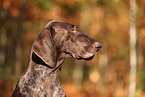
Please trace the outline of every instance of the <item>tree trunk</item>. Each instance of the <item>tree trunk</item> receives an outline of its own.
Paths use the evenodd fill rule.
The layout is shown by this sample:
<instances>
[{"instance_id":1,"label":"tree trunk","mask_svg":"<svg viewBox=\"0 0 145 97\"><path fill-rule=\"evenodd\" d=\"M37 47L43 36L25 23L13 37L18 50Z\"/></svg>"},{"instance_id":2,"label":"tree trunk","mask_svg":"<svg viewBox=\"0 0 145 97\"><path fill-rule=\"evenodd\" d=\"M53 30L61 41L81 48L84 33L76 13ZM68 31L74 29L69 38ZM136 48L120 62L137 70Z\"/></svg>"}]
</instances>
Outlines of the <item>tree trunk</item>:
<instances>
[{"instance_id":1,"label":"tree trunk","mask_svg":"<svg viewBox=\"0 0 145 97\"><path fill-rule=\"evenodd\" d=\"M130 23L130 29L129 33L130 39L130 68L129 83L129 90L128 97L135 97L136 83L136 65L137 61L136 52L136 1L134 0L130 0L130 20L131 18Z\"/></svg>"},{"instance_id":2,"label":"tree trunk","mask_svg":"<svg viewBox=\"0 0 145 97\"><path fill-rule=\"evenodd\" d=\"M1 20L0 27L0 66L4 66L6 63L6 47L7 41L6 28L4 24L5 24L5 21L7 18L6 14L7 16L7 11L5 10L0 9L0 22Z\"/></svg>"},{"instance_id":3,"label":"tree trunk","mask_svg":"<svg viewBox=\"0 0 145 97\"><path fill-rule=\"evenodd\" d=\"M25 0L21 0L20 14L18 28L18 32L16 36L16 50L15 48L16 52L16 59L15 70L15 74L16 76L20 76L21 72L21 68L22 62L21 63L22 57L22 53L21 49L22 51L21 44L21 34L23 31L23 25L24 15L24 11L25 5L24 7Z\"/></svg>"},{"instance_id":4,"label":"tree trunk","mask_svg":"<svg viewBox=\"0 0 145 97\"><path fill-rule=\"evenodd\" d=\"M7 40L5 28L4 28L0 30L0 66L4 66L5 65L5 61L6 55L5 57L6 53L5 55L6 43Z\"/></svg>"}]
</instances>

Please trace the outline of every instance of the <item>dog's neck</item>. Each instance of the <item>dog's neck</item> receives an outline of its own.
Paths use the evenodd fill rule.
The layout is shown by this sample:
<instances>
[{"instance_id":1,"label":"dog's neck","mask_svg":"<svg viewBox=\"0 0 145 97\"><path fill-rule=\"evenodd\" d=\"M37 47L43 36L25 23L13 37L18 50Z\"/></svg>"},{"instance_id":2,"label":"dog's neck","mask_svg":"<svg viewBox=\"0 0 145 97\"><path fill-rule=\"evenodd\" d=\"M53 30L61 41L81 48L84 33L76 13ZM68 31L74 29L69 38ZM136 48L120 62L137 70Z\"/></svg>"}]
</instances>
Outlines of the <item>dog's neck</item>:
<instances>
[{"instance_id":1,"label":"dog's neck","mask_svg":"<svg viewBox=\"0 0 145 97\"><path fill-rule=\"evenodd\" d=\"M63 95L61 96L65 95L65 94L60 84L58 77L58 70L62 61L58 61L56 67L57 68L52 69L48 67L41 64L38 64L32 61L32 60L29 62L29 66L27 71L20 79L19 83L18 83L20 90L20 92L27 96L32 97L32 96L35 97L44 97L42 96L51 97L49 96L53 97L57 97L57 95Z\"/></svg>"}]
</instances>

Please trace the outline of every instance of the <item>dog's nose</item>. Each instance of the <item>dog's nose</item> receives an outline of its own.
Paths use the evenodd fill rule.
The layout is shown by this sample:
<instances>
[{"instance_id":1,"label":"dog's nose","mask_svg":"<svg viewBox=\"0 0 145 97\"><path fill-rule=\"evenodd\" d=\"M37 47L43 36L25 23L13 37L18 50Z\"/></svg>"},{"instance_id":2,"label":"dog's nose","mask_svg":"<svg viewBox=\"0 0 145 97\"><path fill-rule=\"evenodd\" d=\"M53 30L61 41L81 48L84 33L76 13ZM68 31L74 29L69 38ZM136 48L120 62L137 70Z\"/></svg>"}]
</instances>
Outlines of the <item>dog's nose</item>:
<instances>
[{"instance_id":1,"label":"dog's nose","mask_svg":"<svg viewBox=\"0 0 145 97\"><path fill-rule=\"evenodd\" d=\"M95 42L94 45L94 46L98 52L102 47L102 46L99 42Z\"/></svg>"}]
</instances>

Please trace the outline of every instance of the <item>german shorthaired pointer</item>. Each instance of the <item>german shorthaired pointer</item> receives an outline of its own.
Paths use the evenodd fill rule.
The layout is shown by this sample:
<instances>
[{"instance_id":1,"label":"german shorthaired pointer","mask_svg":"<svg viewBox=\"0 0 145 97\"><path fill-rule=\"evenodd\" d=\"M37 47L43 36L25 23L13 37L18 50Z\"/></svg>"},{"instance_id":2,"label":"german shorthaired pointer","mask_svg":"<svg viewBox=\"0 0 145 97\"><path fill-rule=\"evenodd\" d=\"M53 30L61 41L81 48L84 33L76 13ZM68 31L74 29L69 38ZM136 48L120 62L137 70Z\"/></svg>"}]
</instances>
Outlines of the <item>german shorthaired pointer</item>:
<instances>
[{"instance_id":1,"label":"german shorthaired pointer","mask_svg":"<svg viewBox=\"0 0 145 97\"><path fill-rule=\"evenodd\" d=\"M20 79L16 86L16 87L12 95L12 97L65 97L65 93L62 88L59 81L58 76L58 69L62 67L61 66L65 58L72 57L78 59L91 60L94 56L100 49L102 47L101 44L94 39L80 33L76 27L76 26L65 22L59 21L52 21L48 23L38 35L35 40L33 45L32 46L29 64L28 70L26 72Z\"/></svg>"}]
</instances>

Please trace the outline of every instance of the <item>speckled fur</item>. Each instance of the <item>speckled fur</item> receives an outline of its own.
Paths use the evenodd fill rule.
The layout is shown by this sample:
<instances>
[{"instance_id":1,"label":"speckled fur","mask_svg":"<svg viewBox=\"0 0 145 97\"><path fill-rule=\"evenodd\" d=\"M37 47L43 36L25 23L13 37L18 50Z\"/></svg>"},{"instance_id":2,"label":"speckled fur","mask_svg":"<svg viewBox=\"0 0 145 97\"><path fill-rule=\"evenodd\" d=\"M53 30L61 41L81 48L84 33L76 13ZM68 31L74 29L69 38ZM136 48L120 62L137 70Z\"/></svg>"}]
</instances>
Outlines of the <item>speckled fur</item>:
<instances>
[{"instance_id":1,"label":"speckled fur","mask_svg":"<svg viewBox=\"0 0 145 97\"><path fill-rule=\"evenodd\" d=\"M21 77L19 83L18 82L17 87L19 87L19 95L20 95L22 96L18 96L18 97L65 97L65 94L60 84L58 77L58 69L57 69L54 71L53 71L47 67L42 65L37 64L31 61L30 61L28 69L26 73L22 76ZM13 97L17 97L17 96L12 96Z\"/></svg>"}]
</instances>

